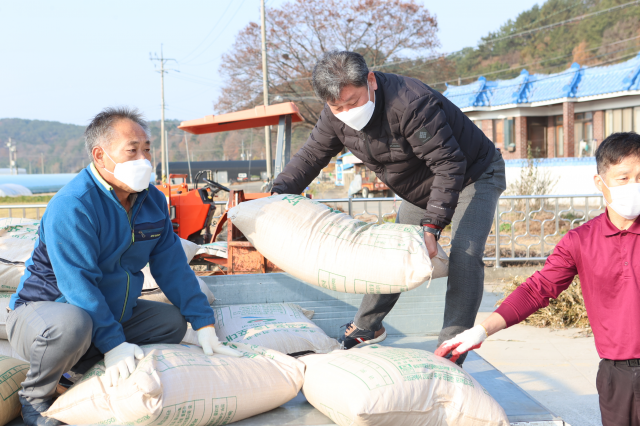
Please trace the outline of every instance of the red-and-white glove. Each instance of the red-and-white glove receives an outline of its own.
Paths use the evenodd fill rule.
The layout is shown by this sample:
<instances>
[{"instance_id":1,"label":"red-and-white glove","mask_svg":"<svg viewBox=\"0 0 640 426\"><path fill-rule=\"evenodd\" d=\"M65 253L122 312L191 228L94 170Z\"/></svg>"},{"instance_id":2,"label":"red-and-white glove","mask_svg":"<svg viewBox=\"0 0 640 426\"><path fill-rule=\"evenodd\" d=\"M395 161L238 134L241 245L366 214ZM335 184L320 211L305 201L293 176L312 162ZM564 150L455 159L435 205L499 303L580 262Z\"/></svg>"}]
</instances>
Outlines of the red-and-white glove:
<instances>
[{"instance_id":1,"label":"red-and-white glove","mask_svg":"<svg viewBox=\"0 0 640 426\"><path fill-rule=\"evenodd\" d=\"M442 343L442 345L435 351L435 355L442 357L453 351L450 361L454 362L463 354L471 350L479 348L488 336L486 329L481 325L476 325L476 326L459 334L455 337Z\"/></svg>"}]
</instances>

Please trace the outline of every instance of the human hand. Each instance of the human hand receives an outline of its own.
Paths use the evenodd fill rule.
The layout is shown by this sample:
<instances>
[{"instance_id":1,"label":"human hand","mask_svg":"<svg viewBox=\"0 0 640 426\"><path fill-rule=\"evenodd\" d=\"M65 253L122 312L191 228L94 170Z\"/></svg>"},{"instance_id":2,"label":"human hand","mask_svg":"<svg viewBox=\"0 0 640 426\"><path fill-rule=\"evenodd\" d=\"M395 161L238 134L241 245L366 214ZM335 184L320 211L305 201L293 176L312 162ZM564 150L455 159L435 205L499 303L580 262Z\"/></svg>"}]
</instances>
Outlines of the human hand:
<instances>
[{"instance_id":1,"label":"human hand","mask_svg":"<svg viewBox=\"0 0 640 426\"><path fill-rule=\"evenodd\" d=\"M197 331L198 342L203 349L205 354L211 356L215 353L237 357L243 357L242 353L232 348L226 346L219 342L213 324L199 329Z\"/></svg>"},{"instance_id":2,"label":"human hand","mask_svg":"<svg viewBox=\"0 0 640 426\"><path fill-rule=\"evenodd\" d=\"M479 348L486 338L488 337L485 328L481 325L477 325L472 328L461 333L452 339L445 341L435 352L435 356L445 357L449 352L453 351L450 361L454 362L463 354L470 350Z\"/></svg>"},{"instance_id":3,"label":"human hand","mask_svg":"<svg viewBox=\"0 0 640 426\"><path fill-rule=\"evenodd\" d=\"M430 259L434 258L437 255L438 251L437 243L436 239L434 235L428 232L424 232L424 239L425 243Z\"/></svg>"},{"instance_id":4,"label":"human hand","mask_svg":"<svg viewBox=\"0 0 640 426\"><path fill-rule=\"evenodd\" d=\"M125 342L104 354L104 360L106 369L105 374L107 387L112 387L117 385L120 378L127 379L134 371L136 367L135 359L140 360L144 358L144 354L141 348L136 345Z\"/></svg>"}]
</instances>

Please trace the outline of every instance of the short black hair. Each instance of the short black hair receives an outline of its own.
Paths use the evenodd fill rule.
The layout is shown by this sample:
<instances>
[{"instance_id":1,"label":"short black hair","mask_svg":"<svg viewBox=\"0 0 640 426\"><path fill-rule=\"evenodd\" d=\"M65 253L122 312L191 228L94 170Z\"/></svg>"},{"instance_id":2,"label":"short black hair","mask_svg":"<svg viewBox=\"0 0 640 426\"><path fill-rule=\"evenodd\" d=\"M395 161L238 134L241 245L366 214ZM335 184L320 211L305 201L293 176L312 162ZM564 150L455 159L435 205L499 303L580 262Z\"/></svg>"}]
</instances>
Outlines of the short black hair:
<instances>
[{"instance_id":1,"label":"short black hair","mask_svg":"<svg viewBox=\"0 0 640 426\"><path fill-rule=\"evenodd\" d=\"M611 165L617 165L626 158L632 156L640 158L640 135L634 132L621 132L614 133L607 137L598 147L595 154L598 174L604 174Z\"/></svg>"},{"instance_id":2,"label":"short black hair","mask_svg":"<svg viewBox=\"0 0 640 426\"><path fill-rule=\"evenodd\" d=\"M312 84L316 95L324 102L338 100L342 89L347 86L352 85L356 87L360 87L367 86L367 81L369 70L365 60L363 56L356 52L344 51L331 51L326 53L319 59L314 68L312 75Z\"/></svg>"},{"instance_id":3,"label":"short black hair","mask_svg":"<svg viewBox=\"0 0 640 426\"><path fill-rule=\"evenodd\" d=\"M150 133L148 124L138 109L125 107L107 107L94 117L84 132L85 144L89 157L92 158L92 152L94 147L103 145L108 146L113 135L113 125L120 120L124 119L128 119L140 125L149 139Z\"/></svg>"}]
</instances>

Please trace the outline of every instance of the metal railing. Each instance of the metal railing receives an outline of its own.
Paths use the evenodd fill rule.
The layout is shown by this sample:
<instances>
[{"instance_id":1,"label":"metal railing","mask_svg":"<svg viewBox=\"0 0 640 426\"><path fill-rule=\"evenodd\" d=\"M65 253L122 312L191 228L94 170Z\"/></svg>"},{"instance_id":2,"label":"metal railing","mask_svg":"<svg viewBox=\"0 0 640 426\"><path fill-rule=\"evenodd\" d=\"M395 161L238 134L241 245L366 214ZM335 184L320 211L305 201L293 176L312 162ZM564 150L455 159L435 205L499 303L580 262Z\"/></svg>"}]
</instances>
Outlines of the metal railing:
<instances>
[{"instance_id":1,"label":"metal railing","mask_svg":"<svg viewBox=\"0 0 640 426\"><path fill-rule=\"evenodd\" d=\"M484 261L491 262L498 268L505 262L545 261L557 243L567 231L593 218L604 211L602 194L566 195L522 196L502 196L497 206L493 225L485 247ZM394 222L402 199L398 198L326 198L314 200L333 207L363 221L374 223ZM40 219L46 208L46 204L0 206L0 218L8 217ZM443 232L440 242L447 253L451 247L451 230L448 226ZM215 206L224 206L228 201L215 201ZM224 208L217 209L215 218L220 217Z\"/></svg>"},{"instance_id":2,"label":"metal railing","mask_svg":"<svg viewBox=\"0 0 640 426\"><path fill-rule=\"evenodd\" d=\"M31 219L40 220L48 204L26 204L24 205L0 205L0 218L27 218Z\"/></svg>"}]
</instances>

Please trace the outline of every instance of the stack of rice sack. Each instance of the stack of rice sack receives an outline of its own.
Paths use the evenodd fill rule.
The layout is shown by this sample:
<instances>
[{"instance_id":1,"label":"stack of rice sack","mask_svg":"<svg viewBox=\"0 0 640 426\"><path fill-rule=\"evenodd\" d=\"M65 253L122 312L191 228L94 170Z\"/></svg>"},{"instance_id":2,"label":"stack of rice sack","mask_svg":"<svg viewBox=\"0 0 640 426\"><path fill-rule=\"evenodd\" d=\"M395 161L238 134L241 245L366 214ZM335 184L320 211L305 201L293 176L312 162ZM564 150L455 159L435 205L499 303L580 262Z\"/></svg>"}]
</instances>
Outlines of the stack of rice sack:
<instances>
[{"instance_id":1,"label":"stack of rice sack","mask_svg":"<svg viewBox=\"0 0 640 426\"><path fill-rule=\"evenodd\" d=\"M5 218L0 220L0 425L4 425L18 416L20 412L20 403L18 399L18 392L29 368L29 364L20 358L12 349L7 339L6 323L7 313L10 298L17 288L25 269L25 262L29 259L36 240L39 222L28 219Z\"/></svg>"},{"instance_id":2,"label":"stack of rice sack","mask_svg":"<svg viewBox=\"0 0 640 426\"><path fill-rule=\"evenodd\" d=\"M25 269L25 263L30 257L37 239L39 221L31 219L13 218L2 218L0 222L0 356L19 358L16 353L12 350L7 338L6 326L7 310L11 296L15 293Z\"/></svg>"},{"instance_id":3,"label":"stack of rice sack","mask_svg":"<svg viewBox=\"0 0 640 426\"><path fill-rule=\"evenodd\" d=\"M396 348L379 345L372 345L346 351L335 351L325 355L311 355L300 358L305 364L305 381L302 389L307 401L339 426L393 426L397 425L410 426L435 425L462 426L510 426L509 421L504 410L476 379L455 364L428 351L409 348Z\"/></svg>"},{"instance_id":4,"label":"stack of rice sack","mask_svg":"<svg viewBox=\"0 0 640 426\"><path fill-rule=\"evenodd\" d=\"M259 346L275 350L289 355L296 356L311 353L324 354L340 348L338 341L330 337L310 319L314 316L314 311L305 310L298 305L289 303L273 303L269 304L251 304L214 307L216 333L219 340L226 343L240 343ZM183 340L184 343L198 345L197 335L195 331L189 328Z\"/></svg>"},{"instance_id":5,"label":"stack of rice sack","mask_svg":"<svg viewBox=\"0 0 640 426\"><path fill-rule=\"evenodd\" d=\"M188 425L192 426L225 425L274 409L294 398L302 387L304 378L304 364L299 360L269 349L237 343L228 345L242 352L244 356L239 358L223 355L206 356L198 346L182 345L142 345L145 357L137 363L137 368L131 376L114 387L107 387L104 383L104 362L99 362L79 381L58 399L45 414L67 424L134 424L139 426L154 425Z\"/></svg>"}]
</instances>

